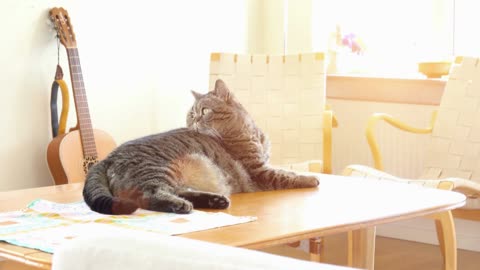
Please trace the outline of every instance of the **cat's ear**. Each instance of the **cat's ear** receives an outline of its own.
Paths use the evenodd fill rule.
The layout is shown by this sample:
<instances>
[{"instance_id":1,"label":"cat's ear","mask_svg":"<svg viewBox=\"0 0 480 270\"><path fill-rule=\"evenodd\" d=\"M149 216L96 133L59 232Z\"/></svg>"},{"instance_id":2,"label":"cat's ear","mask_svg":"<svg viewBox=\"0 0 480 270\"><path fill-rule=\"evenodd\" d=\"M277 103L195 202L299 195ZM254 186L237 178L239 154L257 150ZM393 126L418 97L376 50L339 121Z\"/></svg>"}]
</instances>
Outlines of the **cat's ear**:
<instances>
[{"instance_id":1,"label":"cat's ear","mask_svg":"<svg viewBox=\"0 0 480 270\"><path fill-rule=\"evenodd\" d=\"M231 92L230 91L224 81L220 79L217 79L215 83L215 87L213 91L214 94L218 97L228 102L229 101L231 100L232 96Z\"/></svg>"},{"instance_id":2,"label":"cat's ear","mask_svg":"<svg viewBox=\"0 0 480 270\"><path fill-rule=\"evenodd\" d=\"M200 99L203 95L193 90L191 90L191 92L195 99L196 100Z\"/></svg>"}]
</instances>

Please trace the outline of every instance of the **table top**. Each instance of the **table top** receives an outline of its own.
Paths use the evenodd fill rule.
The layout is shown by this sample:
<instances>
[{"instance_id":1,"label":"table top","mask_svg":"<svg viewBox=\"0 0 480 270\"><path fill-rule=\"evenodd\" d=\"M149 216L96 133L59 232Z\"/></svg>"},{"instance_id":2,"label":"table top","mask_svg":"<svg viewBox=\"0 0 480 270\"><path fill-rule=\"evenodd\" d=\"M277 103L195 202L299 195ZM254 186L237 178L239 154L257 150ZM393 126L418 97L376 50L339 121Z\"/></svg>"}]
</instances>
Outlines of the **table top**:
<instances>
[{"instance_id":1,"label":"table top","mask_svg":"<svg viewBox=\"0 0 480 270\"><path fill-rule=\"evenodd\" d=\"M257 249L329 234L333 234L431 214L460 207L465 203L465 195L456 192L425 188L416 185L351 177L320 174L321 182L319 188L299 189L237 194L231 195L231 206L222 212L239 216L257 216L257 220L252 222L180 235L184 237L233 246ZM70 184L66 185L0 192L0 211L11 211L24 208L30 201L39 198L63 203L81 201L83 184ZM0 256L48 269L51 262L51 254L31 249L0 243Z\"/></svg>"}]
</instances>

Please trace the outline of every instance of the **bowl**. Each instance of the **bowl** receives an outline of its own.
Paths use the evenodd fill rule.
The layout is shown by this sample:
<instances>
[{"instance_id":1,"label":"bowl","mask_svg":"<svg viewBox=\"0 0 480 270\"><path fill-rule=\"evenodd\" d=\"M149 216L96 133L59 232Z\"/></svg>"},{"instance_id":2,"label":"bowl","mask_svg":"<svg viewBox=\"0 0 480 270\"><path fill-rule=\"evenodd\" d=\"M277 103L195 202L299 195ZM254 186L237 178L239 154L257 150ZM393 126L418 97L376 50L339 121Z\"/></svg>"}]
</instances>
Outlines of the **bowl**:
<instances>
[{"instance_id":1,"label":"bowl","mask_svg":"<svg viewBox=\"0 0 480 270\"><path fill-rule=\"evenodd\" d=\"M451 62L447 61L439 61L437 62L422 62L418 63L418 71L423 74L428 78L440 78L445 75L448 75L450 70L451 64Z\"/></svg>"}]
</instances>

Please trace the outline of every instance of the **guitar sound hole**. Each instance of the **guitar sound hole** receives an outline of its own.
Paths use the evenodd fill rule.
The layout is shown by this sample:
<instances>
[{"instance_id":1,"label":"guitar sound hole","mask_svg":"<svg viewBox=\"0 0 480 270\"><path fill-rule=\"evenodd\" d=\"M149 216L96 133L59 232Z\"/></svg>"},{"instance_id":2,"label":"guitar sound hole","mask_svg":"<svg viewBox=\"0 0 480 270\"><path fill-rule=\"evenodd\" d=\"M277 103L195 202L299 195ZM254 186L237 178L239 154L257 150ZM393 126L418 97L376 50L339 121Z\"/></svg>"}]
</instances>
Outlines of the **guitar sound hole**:
<instances>
[{"instance_id":1,"label":"guitar sound hole","mask_svg":"<svg viewBox=\"0 0 480 270\"><path fill-rule=\"evenodd\" d=\"M87 174L89 169L90 169L91 166L98 162L98 159L95 157L86 157L83 162L83 167L85 174Z\"/></svg>"}]
</instances>

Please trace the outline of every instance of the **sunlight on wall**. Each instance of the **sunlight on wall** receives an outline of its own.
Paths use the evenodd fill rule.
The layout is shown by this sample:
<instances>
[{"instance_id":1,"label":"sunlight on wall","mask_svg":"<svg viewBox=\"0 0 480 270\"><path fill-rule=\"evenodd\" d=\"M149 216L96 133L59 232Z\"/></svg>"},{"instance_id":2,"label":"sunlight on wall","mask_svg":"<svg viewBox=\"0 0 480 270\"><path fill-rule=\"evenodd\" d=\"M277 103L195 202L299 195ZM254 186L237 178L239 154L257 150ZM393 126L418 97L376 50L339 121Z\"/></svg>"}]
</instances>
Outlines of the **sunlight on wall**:
<instances>
[{"instance_id":1,"label":"sunlight on wall","mask_svg":"<svg viewBox=\"0 0 480 270\"><path fill-rule=\"evenodd\" d=\"M0 172L0 190L24 188L48 185L52 183L46 162L46 148L51 139L49 103L51 86L57 62L57 49L55 33L47 22L48 9L62 5L69 13L77 41L93 127L107 131L119 143L141 136L177 127L184 126L187 109L192 102L190 90L195 89L206 93L208 84L209 56L212 51L245 52L247 43L246 32L246 16L245 0L216 0L204 1L188 0L166 1L142 0L134 1L91 1L55 0L46 1L26 0L22 1L6 0L0 2L1 32L4 38L0 46L0 84L5 91L0 91L1 110L0 123L5 126L0 149L0 162L3 166ZM65 48L60 47L60 61L65 73L64 79L71 89ZM73 98L71 94L68 129L76 124Z\"/></svg>"},{"instance_id":2,"label":"sunlight on wall","mask_svg":"<svg viewBox=\"0 0 480 270\"><path fill-rule=\"evenodd\" d=\"M143 135L148 132L154 132L184 126L186 112L192 101L190 90L206 92L208 84L208 69L210 53L215 51L242 52L246 51L246 24L245 1L224 1L216 0L207 2L190 0L172 1L167 4L159 4L155 1L143 0L131 7L131 2L103 1L100 8L92 12L99 17L115 2L115 13L108 14L108 20L103 21L102 25L94 24L83 24L85 32L84 36L89 39L89 52L97 52L88 56L97 63L89 65L88 79L103 84L99 87L103 93L92 107L101 115L105 105L105 101L115 96L122 95L129 98L117 100L107 106L121 114L121 118L132 124L126 133L124 127L114 123L108 124L108 130L112 130L120 136L120 141ZM110 117L102 120L107 122Z\"/></svg>"},{"instance_id":3,"label":"sunlight on wall","mask_svg":"<svg viewBox=\"0 0 480 270\"><path fill-rule=\"evenodd\" d=\"M186 113L193 101L190 90L206 93L208 89L210 52L230 52L239 53L246 52L247 40L246 36L247 18L245 1L226 1L216 0L214 1L172 1L169 7L170 11L163 14L158 23L162 25L175 25L175 27L168 27L164 28L155 42L155 46L162 49L155 52L155 68L152 68L156 90L156 103L157 113L155 121L157 130L176 127L185 123ZM184 8L188 2L188 9ZM174 9L179 12L170 12Z\"/></svg>"}]
</instances>

